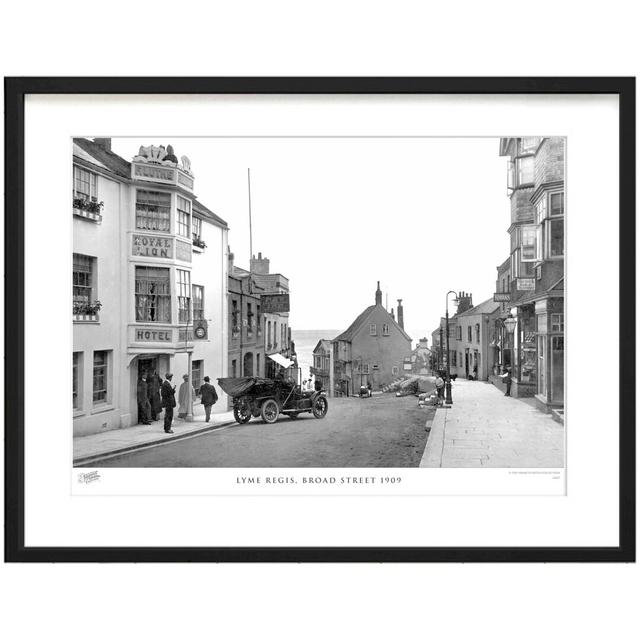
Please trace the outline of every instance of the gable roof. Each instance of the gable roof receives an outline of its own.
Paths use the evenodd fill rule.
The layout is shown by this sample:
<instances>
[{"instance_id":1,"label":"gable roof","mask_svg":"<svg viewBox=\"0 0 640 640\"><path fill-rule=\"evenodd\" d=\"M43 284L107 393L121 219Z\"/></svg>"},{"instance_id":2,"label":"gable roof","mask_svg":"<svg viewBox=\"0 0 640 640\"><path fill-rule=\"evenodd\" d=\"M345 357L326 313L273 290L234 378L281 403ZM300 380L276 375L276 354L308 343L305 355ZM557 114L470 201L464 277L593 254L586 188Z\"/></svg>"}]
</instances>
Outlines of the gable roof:
<instances>
[{"instance_id":1,"label":"gable roof","mask_svg":"<svg viewBox=\"0 0 640 640\"><path fill-rule=\"evenodd\" d=\"M218 216L212 211L197 199L194 197L192 201L193 205L193 212L197 214L203 218L209 220L213 223L224 228L228 228L228 223Z\"/></svg>"},{"instance_id":2,"label":"gable roof","mask_svg":"<svg viewBox=\"0 0 640 640\"><path fill-rule=\"evenodd\" d=\"M490 298L466 311L462 313L454 315L456 318L481 314L490 314L494 312L500 308L500 303L494 302L492 298Z\"/></svg>"},{"instance_id":3,"label":"gable roof","mask_svg":"<svg viewBox=\"0 0 640 640\"><path fill-rule=\"evenodd\" d=\"M405 331L382 305L371 305L364 310L353 322L346 330L334 339L336 342L337 340L351 342L360 329L364 326L375 309L379 307L383 311L386 313L391 324L397 328L405 338L411 341L411 339Z\"/></svg>"},{"instance_id":4,"label":"gable roof","mask_svg":"<svg viewBox=\"0 0 640 640\"><path fill-rule=\"evenodd\" d=\"M318 352L319 348L323 348L322 349L330 352L331 348L332 341L327 339L320 339L314 348L313 351L314 354Z\"/></svg>"}]
</instances>

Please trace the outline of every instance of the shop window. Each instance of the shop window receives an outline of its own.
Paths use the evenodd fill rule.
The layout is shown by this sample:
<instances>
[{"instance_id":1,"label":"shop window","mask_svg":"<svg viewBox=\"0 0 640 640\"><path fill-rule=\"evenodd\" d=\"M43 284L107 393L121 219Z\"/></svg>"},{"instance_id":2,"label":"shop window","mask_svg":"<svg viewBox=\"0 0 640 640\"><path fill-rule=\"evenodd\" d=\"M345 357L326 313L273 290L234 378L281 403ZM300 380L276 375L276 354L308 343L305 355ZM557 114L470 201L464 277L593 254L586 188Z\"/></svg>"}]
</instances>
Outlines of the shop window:
<instances>
[{"instance_id":1,"label":"shop window","mask_svg":"<svg viewBox=\"0 0 640 640\"><path fill-rule=\"evenodd\" d=\"M377 328L376 324L370 324L370 328L369 326L370 332L370 336L374 336L377 335Z\"/></svg>"},{"instance_id":2,"label":"shop window","mask_svg":"<svg viewBox=\"0 0 640 640\"><path fill-rule=\"evenodd\" d=\"M139 229L166 232L170 233L171 194L167 193L138 189L136 192L136 228Z\"/></svg>"},{"instance_id":3,"label":"shop window","mask_svg":"<svg viewBox=\"0 0 640 640\"><path fill-rule=\"evenodd\" d=\"M73 272L72 281L73 293L73 313L93 315L97 312L94 304L95 300L95 282L96 260L94 257L73 253Z\"/></svg>"},{"instance_id":4,"label":"shop window","mask_svg":"<svg viewBox=\"0 0 640 640\"><path fill-rule=\"evenodd\" d=\"M177 196L177 234L187 238L191 238L190 229L191 205L190 201L180 196Z\"/></svg>"},{"instance_id":5,"label":"shop window","mask_svg":"<svg viewBox=\"0 0 640 640\"><path fill-rule=\"evenodd\" d=\"M193 360L192 363L191 378L192 376L192 384L195 390L197 395L199 395L200 389L203 383L203 360Z\"/></svg>"},{"instance_id":6,"label":"shop window","mask_svg":"<svg viewBox=\"0 0 640 640\"><path fill-rule=\"evenodd\" d=\"M178 312L178 323L189 324L190 316L190 297L191 291L190 276L190 272L186 270L178 269L176 270L177 282Z\"/></svg>"},{"instance_id":7,"label":"shop window","mask_svg":"<svg viewBox=\"0 0 640 640\"><path fill-rule=\"evenodd\" d=\"M193 285L192 289L193 303L193 320L204 320L204 286L198 285Z\"/></svg>"},{"instance_id":8,"label":"shop window","mask_svg":"<svg viewBox=\"0 0 640 640\"><path fill-rule=\"evenodd\" d=\"M136 266L135 281L136 322L171 322L170 272L168 268L161 268Z\"/></svg>"},{"instance_id":9,"label":"shop window","mask_svg":"<svg viewBox=\"0 0 640 640\"><path fill-rule=\"evenodd\" d=\"M93 405L104 404L108 402L109 392L109 351L95 351L93 361Z\"/></svg>"},{"instance_id":10,"label":"shop window","mask_svg":"<svg viewBox=\"0 0 640 640\"><path fill-rule=\"evenodd\" d=\"M78 410L82 409L82 398L83 354L82 352L73 352L72 369L72 405L74 410Z\"/></svg>"},{"instance_id":11,"label":"shop window","mask_svg":"<svg viewBox=\"0 0 640 640\"><path fill-rule=\"evenodd\" d=\"M547 394L546 378L545 374L546 368L546 359L545 354L547 336L538 336L538 393L544 396Z\"/></svg>"}]
</instances>

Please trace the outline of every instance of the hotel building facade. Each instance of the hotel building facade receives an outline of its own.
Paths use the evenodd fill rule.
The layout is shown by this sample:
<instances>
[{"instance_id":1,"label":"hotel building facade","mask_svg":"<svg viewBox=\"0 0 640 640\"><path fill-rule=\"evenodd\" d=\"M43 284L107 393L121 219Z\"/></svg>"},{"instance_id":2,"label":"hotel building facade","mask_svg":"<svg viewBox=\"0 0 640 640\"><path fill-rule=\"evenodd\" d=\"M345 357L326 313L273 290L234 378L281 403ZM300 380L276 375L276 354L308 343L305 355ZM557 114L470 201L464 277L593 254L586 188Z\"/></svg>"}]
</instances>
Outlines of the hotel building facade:
<instances>
[{"instance_id":1,"label":"hotel building facade","mask_svg":"<svg viewBox=\"0 0 640 640\"><path fill-rule=\"evenodd\" d=\"M141 374L155 370L162 377L170 370L178 387L184 374L189 374L193 387L197 390L206 374L214 381L227 373L227 265L228 225L197 199L194 190L195 178L186 155L178 160L171 147L142 147L130 162L111 151L111 139L74 139L73 150L73 360L73 409L74 437L137 424L137 382ZM226 401L214 405L214 411L226 411ZM200 405L194 402L194 412L200 412Z\"/></svg>"}]
</instances>

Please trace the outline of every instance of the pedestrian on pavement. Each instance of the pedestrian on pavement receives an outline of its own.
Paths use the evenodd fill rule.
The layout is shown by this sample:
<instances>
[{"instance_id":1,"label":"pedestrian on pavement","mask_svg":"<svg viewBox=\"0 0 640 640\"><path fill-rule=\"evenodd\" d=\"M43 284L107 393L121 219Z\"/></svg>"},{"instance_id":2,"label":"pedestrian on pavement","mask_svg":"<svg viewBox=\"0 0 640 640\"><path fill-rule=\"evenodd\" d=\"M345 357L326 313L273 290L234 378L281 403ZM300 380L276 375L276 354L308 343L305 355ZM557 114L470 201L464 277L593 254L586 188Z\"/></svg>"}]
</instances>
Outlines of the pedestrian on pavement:
<instances>
[{"instance_id":1,"label":"pedestrian on pavement","mask_svg":"<svg viewBox=\"0 0 640 640\"><path fill-rule=\"evenodd\" d=\"M162 410L162 404L160 396L160 387L162 383L161 379L156 370L154 369L147 377L148 396L150 405L150 410L151 420L155 421Z\"/></svg>"},{"instance_id":2,"label":"pedestrian on pavement","mask_svg":"<svg viewBox=\"0 0 640 640\"><path fill-rule=\"evenodd\" d=\"M201 404L203 404L205 409L205 421L209 423L212 405L216 403L218 398L215 388L210 382L210 376L204 376L204 384L200 388Z\"/></svg>"},{"instance_id":3,"label":"pedestrian on pavement","mask_svg":"<svg viewBox=\"0 0 640 640\"><path fill-rule=\"evenodd\" d=\"M147 425L151 424L149 420L150 408L150 404L148 398L148 392L146 379L143 374L139 379L137 385L138 422L140 424Z\"/></svg>"},{"instance_id":4,"label":"pedestrian on pavement","mask_svg":"<svg viewBox=\"0 0 640 640\"><path fill-rule=\"evenodd\" d=\"M175 385L170 384L174 375L170 372L165 375L166 378L161 387L161 391L162 405L165 411L164 424L164 431L167 433L174 433L171 427L173 418L173 409L176 405L175 394Z\"/></svg>"},{"instance_id":5,"label":"pedestrian on pavement","mask_svg":"<svg viewBox=\"0 0 640 640\"><path fill-rule=\"evenodd\" d=\"M179 405L178 410L178 418L185 419L188 413L189 407L189 388L191 395L191 401L195 400L195 391L189 383L189 378L188 374L183 374L183 382L179 388L178 401Z\"/></svg>"},{"instance_id":6,"label":"pedestrian on pavement","mask_svg":"<svg viewBox=\"0 0 640 640\"><path fill-rule=\"evenodd\" d=\"M506 385L506 391L504 395L510 398L511 394L510 392L511 390L512 379L511 376L511 371L509 367L504 367L504 372L502 376L504 381Z\"/></svg>"},{"instance_id":7,"label":"pedestrian on pavement","mask_svg":"<svg viewBox=\"0 0 640 640\"><path fill-rule=\"evenodd\" d=\"M435 384L438 397L438 398L443 399L444 397L444 381L440 375L440 373L436 374Z\"/></svg>"}]
</instances>

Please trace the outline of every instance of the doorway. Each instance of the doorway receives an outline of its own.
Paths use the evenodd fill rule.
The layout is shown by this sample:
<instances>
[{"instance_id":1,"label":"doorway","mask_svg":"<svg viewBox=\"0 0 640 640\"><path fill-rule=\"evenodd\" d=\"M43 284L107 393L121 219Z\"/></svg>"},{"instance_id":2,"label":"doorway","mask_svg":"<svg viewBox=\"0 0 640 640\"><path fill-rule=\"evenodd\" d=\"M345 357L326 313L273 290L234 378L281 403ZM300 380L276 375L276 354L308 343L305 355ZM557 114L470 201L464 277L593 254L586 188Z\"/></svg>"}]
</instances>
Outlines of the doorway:
<instances>
[{"instance_id":1,"label":"doorway","mask_svg":"<svg viewBox=\"0 0 640 640\"><path fill-rule=\"evenodd\" d=\"M149 373L153 371L158 371L158 357L138 357L138 379L143 375Z\"/></svg>"}]
</instances>

